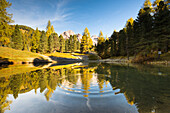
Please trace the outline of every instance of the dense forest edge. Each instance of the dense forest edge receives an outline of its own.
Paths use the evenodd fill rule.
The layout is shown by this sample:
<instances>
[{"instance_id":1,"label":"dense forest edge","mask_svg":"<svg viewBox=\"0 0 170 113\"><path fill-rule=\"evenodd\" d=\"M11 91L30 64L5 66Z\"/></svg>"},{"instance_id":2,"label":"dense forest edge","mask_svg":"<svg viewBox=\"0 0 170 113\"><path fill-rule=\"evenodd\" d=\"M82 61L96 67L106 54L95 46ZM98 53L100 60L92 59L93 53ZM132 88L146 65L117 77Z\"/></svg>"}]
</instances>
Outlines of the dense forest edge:
<instances>
[{"instance_id":1,"label":"dense forest edge","mask_svg":"<svg viewBox=\"0 0 170 113\"><path fill-rule=\"evenodd\" d=\"M161 1L163 0L155 0L153 4L149 0L145 0L143 7L139 11L137 19L130 18L123 29L119 31L114 30L113 34L108 38L103 35L102 31L100 31L97 44L93 46L93 42L89 31L87 27L85 28L81 41L76 35L72 35L66 40L62 35L58 35L54 30L54 27L49 19L46 27L46 31L41 31L37 28L34 30L33 28L23 25L10 25L15 21L12 18L12 14L7 13L7 8L10 8L11 4L5 0L1 0L0 5L1 9L0 13L2 18L0 18L0 52L0 63L4 63L9 60L9 61L16 62L21 61L19 54L24 53L30 55L34 55L29 58L37 59L37 57L41 57L37 61L41 62L48 61L52 62L52 60L46 60L41 56L50 57L59 57L73 59L82 59L78 56L88 56L88 59L101 61L106 62L126 62L141 63L146 62L169 63L170 54L169 50L170 30L170 0ZM23 55L22 58L22 62L33 62L31 61L27 61L28 57ZM14 53L16 53L11 51L18 50L18 56L8 54ZM15 56L15 60L14 57L10 58L10 56ZM102 58L103 60L99 60Z\"/></svg>"},{"instance_id":2,"label":"dense forest edge","mask_svg":"<svg viewBox=\"0 0 170 113\"><path fill-rule=\"evenodd\" d=\"M170 35L170 7L169 5L170 1L155 0L153 4L149 1L151 0L146 0L144 3L143 7L140 9L136 19L130 18L127 22L124 28L118 32L115 30L111 36L110 39L108 38L105 40L103 36L102 32L100 33L98 43L96 48L99 55L100 56L105 59L106 58L112 58L114 59L118 57L127 57L128 60L139 63L147 61L158 61L165 60L163 61L169 60L170 56L169 50L170 46L169 47Z\"/></svg>"}]
</instances>

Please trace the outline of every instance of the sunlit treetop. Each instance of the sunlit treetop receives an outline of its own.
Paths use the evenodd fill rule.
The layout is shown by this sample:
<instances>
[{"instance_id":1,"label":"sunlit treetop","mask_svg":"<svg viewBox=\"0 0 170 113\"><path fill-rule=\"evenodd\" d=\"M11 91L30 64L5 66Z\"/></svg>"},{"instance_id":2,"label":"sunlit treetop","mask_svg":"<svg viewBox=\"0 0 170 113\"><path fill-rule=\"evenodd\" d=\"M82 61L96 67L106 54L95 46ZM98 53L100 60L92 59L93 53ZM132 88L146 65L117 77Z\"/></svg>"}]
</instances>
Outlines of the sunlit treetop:
<instances>
[{"instance_id":1,"label":"sunlit treetop","mask_svg":"<svg viewBox=\"0 0 170 113\"><path fill-rule=\"evenodd\" d=\"M108 36L106 34L106 40L109 40Z\"/></svg>"},{"instance_id":2,"label":"sunlit treetop","mask_svg":"<svg viewBox=\"0 0 170 113\"><path fill-rule=\"evenodd\" d=\"M130 20L129 18L126 24L126 28L130 22L131 25L133 25L134 20L131 16Z\"/></svg>"},{"instance_id":3,"label":"sunlit treetop","mask_svg":"<svg viewBox=\"0 0 170 113\"><path fill-rule=\"evenodd\" d=\"M155 0L153 4L153 6L159 6L160 1L164 1L162 0Z\"/></svg>"},{"instance_id":4,"label":"sunlit treetop","mask_svg":"<svg viewBox=\"0 0 170 113\"><path fill-rule=\"evenodd\" d=\"M145 11L142 7L139 12L139 15L141 15L145 13Z\"/></svg>"},{"instance_id":5,"label":"sunlit treetop","mask_svg":"<svg viewBox=\"0 0 170 113\"><path fill-rule=\"evenodd\" d=\"M100 31L99 36L99 37L104 38L102 31Z\"/></svg>"},{"instance_id":6,"label":"sunlit treetop","mask_svg":"<svg viewBox=\"0 0 170 113\"><path fill-rule=\"evenodd\" d=\"M48 28L51 27L51 23L49 19L46 29L46 30L50 29Z\"/></svg>"},{"instance_id":7,"label":"sunlit treetop","mask_svg":"<svg viewBox=\"0 0 170 113\"><path fill-rule=\"evenodd\" d=\"M150 7L149 8L152 6L152 2L151 4L150 0L145 0L144 4L144 8Z\"/></svg>"},{"instance_id":8,"label":"sunlit treetop","mask_svg":"<svg viewBox=\"0 0 170 113\"><path fill-rule=\"evenodd\" d=\"M123 31L126 32L127 31L126 28L123 28Z\"/></svg>"},{"instance_id":9,"label":"sunlit treetop","mask_svg":"<svg viewBox=\"0 0 170 113\"><path fill-rule=\"evenodd\" d=\"M52 33L55 33L53 25L52 24L51 29Z\"/></svg>"},{"instance_id":10,"label":"sunlit treetop","mask_svg":"<svg viewBox=\"0 0 170 113\"><path fill-rule=\"evenodd\" d=\"M105 43L105 41L102 31L100 31L98 40L98 44L102 44L104 41Z\"/></svg>"},{"instance_id":11,"label":"sunlit treetop","mask_svg":"<svg viewBox=\"0 0 170 113\"><path fill-rule=\"evenodd\" d=\"M87 35L85 36L90 37L90 33L87 27L86 27L84 31L84 35Z\"/></svg>"}]
</instances>

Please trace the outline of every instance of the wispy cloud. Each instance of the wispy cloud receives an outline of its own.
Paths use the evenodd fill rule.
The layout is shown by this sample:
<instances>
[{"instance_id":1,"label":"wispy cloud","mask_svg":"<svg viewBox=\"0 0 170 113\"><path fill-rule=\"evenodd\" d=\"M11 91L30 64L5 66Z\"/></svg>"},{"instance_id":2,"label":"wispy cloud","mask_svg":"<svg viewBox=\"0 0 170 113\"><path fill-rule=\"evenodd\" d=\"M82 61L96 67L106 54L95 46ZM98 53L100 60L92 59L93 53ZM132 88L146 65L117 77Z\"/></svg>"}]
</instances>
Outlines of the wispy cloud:
<instances>
[{"instance_id":1,"label":"wispy cloud","mask_svg":"<svg viewBox=\"0 0 170 113\"><path fill-rule=\"evenodd\" d=\"M69 17L73 14L72 13L68 13L69 9L64 6L69 2L65 0L59 0L57 4L55 5L56 9L54 16L55 14L55 16L51 18L51 21L55 22L56 21L66 21L68 18Z\"/></svg>"},{"instance_id":2,"label":"wispy cloud","mask_svg":"<svg viewBox=\"0 0 170 113\"><path fill-rule=\"evenodd\" d=\"M73 13L70 13L68 8L66 6L69 2L69 0L56 0L58 1L50 0L18 0L17 2L13 1L13 4L10 10L11 13L13 13L15 22L15 24L22 24L30 26L35 28L36 27L41 27L39 28L43 29L42 26L43 28L47 24L48 20L51 20L51 22L64 22L68 21L72 14Z\"/></svg>"}]
</instances>

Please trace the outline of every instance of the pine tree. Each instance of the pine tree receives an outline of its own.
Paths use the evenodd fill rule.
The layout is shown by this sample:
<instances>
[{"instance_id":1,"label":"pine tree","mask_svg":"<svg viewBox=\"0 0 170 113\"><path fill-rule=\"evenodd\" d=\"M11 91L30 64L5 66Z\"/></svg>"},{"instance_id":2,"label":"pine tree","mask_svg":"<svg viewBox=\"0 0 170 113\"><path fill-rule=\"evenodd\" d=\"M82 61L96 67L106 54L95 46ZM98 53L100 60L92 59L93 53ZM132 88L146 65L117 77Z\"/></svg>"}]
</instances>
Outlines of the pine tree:
<instances>
[{"instance_id":1,"label":"pine tree","mask_svg":"<svg viewBox=\"0 0 170 113\"><path fill-rule=\"evenodd\" d=\"M52 31L51 27L48 27L48 31L47 29L46 34L47 38L49 38L50 34L51 36Z\"/></svg>"},{"instance_id":2,"label":"pine tree","mask_svg":"<svg viewBox=\"0 0 170 113\"><path fill-rule=\"evenodd\" d=\"M141 51L146 52L144 53L149 53L152 45L151 45L153 42L152 30L153 26L153 17L151 16L152 10L151 6L144 6L144 8L140 9L139 14L138 12L138 16L137 18L134 22L133 30L134 34L134 39L133 39L135 44L134 47L136 48L134 52L135 52L135 54Z\"/></svg>"},{"instance_id":3,"label":"pine tree","mask_svg":"<svg viewBox=\"0 0 170 113\"><path fill-rule=\"evenodd\" d=\"M103 41L103 34L104 33L100 32L98 43L96 49L98 53L102 58L106 58L110 57L107 51L111 51L112 56L119 56L119 55L123 56L127 55L127 56L129 60L129 56L134 55L136 56L137 54L148 58L152 58L153 55L149 55L152 54L155 50L161 51L164 53L169 51L170 45L169 46L170 38L170 12L168 3L170 2L169 0L158 0L154 1L153 8L150 0L145 0L143 7L141 8L135 21L131 18L127 21L126 26L126 27L118 32L114 31L114 32L109 40ZM84 42L86 38L86 37L82 37L82 46Z\"/></svg>"},{"instance_id":4,"label":"pine tree","mask_svg":"<svg viewBox=\"0 0 170 113\"><path fill-rule=\"evenodd\" d=\"M72 43L73 47L73 51L74 53L77 49L77 42L76 44L77 40L77 36L75 34L73 37L73 45Z\"/></svg>"},{"instance_id":5,"label":"pine tree","mask_svg":"<svg viewBox=\"0 0 170 113\"><path fill-rule=\"evenodd\" d=\"M54 40L53 35L50 35L48 39L48 50L51 54L54 50Z\"/></svg>"},{"instance_id":6,"label":"pine tree","mask_svg":"<svg viewBox=\"0 0 170 113\"><path fill-rule=\"evenodd\" d=\"M65 44L65 52L68 52L69 50L68 46L69 44L69 39L66 39Z\"/></svg>"},{"instance_id":7,"label":"pine tree","mask_svg":"<svg viewBox=\"0 0 170 113\"><path fill-rule=\"evenodd\" d=\"M86 48L86 38L87 36L85 34L82 36L80 48L81 53L83 53L87 51Z\"/></svg>"},{"instance_id":8,"label":"pine tree","mask_svg":"<svg viewBox=\"0 0 170 113\"><path fill-rule=\"evenodd\" d=\"M53 25L51 27L51 32L54 33L55 33Z\"/></svg>"},{"instance_id":9,"label":"pine tree","mask_svg":"<svg viewBox=\"0 0 170 113\"><path fill-rule=\"evenodd\" d=\"M80 50L80 43L81 42L77 41L77 50Z\"/></svg>"},{"instance_id":10,"label":"pine tree","mask_svg":"<svg viewBox=\"0 0 170 113\"><path fill-rule=\"evenodd\" d=\"M127 21L126 28L126 51L128 60L129 60L129 56L133 54L134 52L134 48L133 50L134 44L134 40L133 27L133 21L134 23L133 18L131 18Z\"/></svg>"},{"instance_id":11,"label":"pine tree","mask_svg":"<svg viewBox=\"0 0 170 113\"><path fill-rule=\"evenodd\" d=\"M33 34L31 42L32 43L31 46L31 52L37 53L36 52L37 46L35 34Z\"/></svg>"},{"instance_id":12,"label":"pine tree","mask_svg":"<svg viewBox=\"0 0 170 113\"><path fill-rule=\"evenodd\" d=\"M102 57L104 57L104 54L103 56L104 53L103 54L104 51L104 45L105 41L102 31L100 31L98 40L97 47L98 54Z\"/></svg>"},{"instance_id":13,"label":"pine tree","mask_svg":"<svg viewBox=\"0 0 170 113\"><path fill-rule=\"evenodd\" d=\"M117 56L117 44L118 36L118 32L115 31L117 30L115 30L112 35L111 38L111 55L113 56Z\"/></svg>"},{"instance_id":14,"label":"pine tree","mask_svg":"<svg viewBox=\"0 0 170 113\"><path fill-rule=\"evenodd\" d=\"M62 54L65 50L65 41L62 35L59 36L60 42L60 51Z\"/></svg>"},{"instance_id":15,"label":"pine tree","mask_svg":"<svg viewBox=\"0 0 170 113\"><path fill-rule=\"evenodd\" d=\"M60 51L60 40L57 33L53 33L50 35L53 35L54 41L54 51Z\"/></svg>"},{"instance_id":16,"label":"pine tree","mask_svg":"<svg viewBox=\"0 0 170 113\"><path fill-rule=\"evenodd\" d=\"M103 50L104 54L104 58L108 58L111 57L110 52L110 47L111 47L109 38L106 36L106 40L105 41Z\"/></svg>"},{"instance_id":17,"label":"pine tree","mask_svg":"<svg viewBox=\"0 0 170 113\"><path fill-rule=\"evenodd\" d=\"M49 20L46 28L46 32L49 28L50 27L51 29L51 21Z\"/></svg>"},{"instance_id":18,"label":"pine tree","mask_svg":"<svg viewBox=\"0 0 170 113\"><path fill-rule=\"evenodd\" d=\"M68 50L72 52L73 52L73 37L74 36L70 35L69 39Z\"/></svg>"},{"instance_id":19,"label":"pine tree","mask_svg":"<svg viewBox=\"0 0 170 113\"><path fill-rule=\"evenodd\" d=\"M33 34L32 38L31 51L36 53L37 52L38 52L39 43L40 39L40 34L38 29L37 27Z\"/></svg>"},{"instance_id":20,"label":"pine tree","mask_svg":"<svg viewBox=\"0 0 170 113\"><path fill-rule=\"evenodd\" d=\"M35 31L31 30L27 32L29 33L26 34L27 42L28 46L27 44L27 50L30 51L31 51L32 43L32 37L34 33L34 32Z\"/></svg>"},{"instance_id":21,"label":"pine tree","mask_svg":"<svg viewBox=\"0 0 170 113\"><path fill-rule=\"evenodd\" d=\"M12 37L12 42L11 45L12 43L11 47L15 49L22 50L23 48L23 44L22 35L18 25L17 26L16 24L15 29L13 33L11 39Z\"/></svg>"},{"instance_id":22,"label":"pine tree","mask_svg":"<svg viewBox=\"0 0 170 113\"><path fill-rule=\"evenodd\" d=\"M48 48L48 42L45 31L42 31L42 34L40 38L39 51L42 53L46 53Z\"/></svg>"},{"instance_id":23,"label":"pine tree","mask_svg":"<svg viewBox=\"0 0 170 113\"><path fill-rule=\"evenodd\" d=\"M10 26L7 24L14 22L12 19L12 14L10 14L7 12L7 8L8 8L13 4L11 3L10 3L5 0L1 0L0 3L0 24L1 22L0 27L0 46L6 46L10 43L10 39L9 32L10 31L9 28Z\"/></svg>"},{"instance_id":24,"label":"pine tree","mask_svg":"<svg viewBox=\"0 0 170 113\"><path fill-rule=\"evenodd\" d=\"M23 46L23 50L27 50L27 40L26 35L27 37L26 33L27 34L25 31L24 33L22 33Z\"/></svg>"},{"instance_id":25,"label":"pine tree","mask_svg":"<svg viewBox=\"0 0 170 113\"><path fill-rule=\"evenodd\" d=\"M166 4L165 4L162 0L159 4L158 8L156 9L158 9L154 16L155 20L154 18L154 33L153 33L156 40L155 40L157 44L158 50L158 51L167 52L168 52L169 48L170 34L170 11L168 9Z\"/></svg>"},{"instance_id":26,"label":"pine tree","mask_svg":"<svg viewBox=\"0 0 170 113\"><path fill-rule=\"evenodd\" d=\"M125 27L124 29L119 31L118 45L118 55L123 56L127 55L126 54L126 32Z\"/></svg>"},{"instance_id":27,"label":"pine tree","mask_svg":"<svg viewBox=\"0 0 170 113\"><path fill-rule=\"evenodd\" d=\"M29 51L30 45L30 41L31 39L29 37L29 32L26 32L22 35L24 35L23 38L23 50L25 50Z\"/></svg>"}]
</instances>

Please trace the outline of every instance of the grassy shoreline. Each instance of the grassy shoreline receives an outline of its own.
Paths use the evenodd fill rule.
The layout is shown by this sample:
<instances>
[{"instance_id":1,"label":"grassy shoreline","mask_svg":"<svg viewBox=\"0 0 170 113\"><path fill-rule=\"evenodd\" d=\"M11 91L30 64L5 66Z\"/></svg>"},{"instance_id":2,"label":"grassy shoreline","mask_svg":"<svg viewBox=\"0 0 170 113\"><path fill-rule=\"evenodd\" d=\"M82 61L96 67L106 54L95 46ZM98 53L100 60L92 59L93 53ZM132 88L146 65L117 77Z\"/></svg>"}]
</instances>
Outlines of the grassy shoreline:
<instances>
[{"instance_id":1,"label":"grassy shoreline","mask_svg":"<svg viewBox=\"0 0 170 113\"><path fill-rule=\"evenodd\" d=\"M129 61L126 56L113 57L106 59L102 59L98 61L108 63L115 63L113 62L120 63L118 62L123 63L130 63L145 64L167 64L165 65L170 64L170 52L169 52L165 54L163 54L161 55L159 60L158 61L157 57L151 59L148 57L146 57L144 58L148 60L141 59L137 57L136 58L133 56L132 55L129 59Z\"/></svg>"},{"instance_id":2,"label":"grassy shoreline","mask_svg":"<svg viewBox=\"0 0 170 113\"><path fill-rule=\"evenodd\" d=\"M158 61L155 57L153 60L147 60L140 62L134 62L137 58L137 60L141 60L139 56L139 59L137 56L136 58L132 56L129 60L125 56L113 57L106 59L101 59L97 54L93 52L88 54L74 53L61 53L57 52L49 54L45 54L43 55L38 53L34 53L26 51L16 50L11 48L5 47L0 47L0 64L21 64L38 63L48 63L55 62L56 64L56 61L55 61L50 58L51 56L53 57L66 59L79 60L92 61L97 62L112 63L116 62L125 63L137 63L154 64L170 64L170 52L161 55L159 60ZM146 56L145 58L147 58Z\"/></svg>"},{"instance_id":3,"label":"grassy shoreline","mask_svg":"<svg viewBox=\"0 0 170 113\"><path fill-rule=\"evenodd\" d=\"M38 63L57 63L57 60L54 60L50 57L61 58L66 59L67 62L67 59L77 60L81 60L81 57L79 56L85 56L84 54L78 53L61 53L57 52L49 54L44 54L34 53L27 51L16 50L11 48L5 47L0 47L0 64L21 64Z\"/></svg>"},{"instance_id":4,"label":"grassy shoreline","mask_svg":"<svg viewBox=\"0 0 170 113\"><path fill-rule=\"evenodd\" d=\"M79 59L79 57L75 56L73 55L75 54L70 53L66 53L54 52L56 53L44 54L45 55L51 57L51 56L56 57L62 58L75 59Z\"/></svg>"},{"instance_id":5,"label":"grassy shoreline","mask_svg":"<svg viewBox=\"0 0 170 113\"><path fill-rule=\"evenodd\" d=\"M44 55L38 54L39 53L34 53L26 51L16 50L11 48L5 47L0 47L0 62L1 64L5 63L9 64L7 63L18 64L27 64L35 62L53 62L50 58Z\"/></svg>"}]
</instances>

